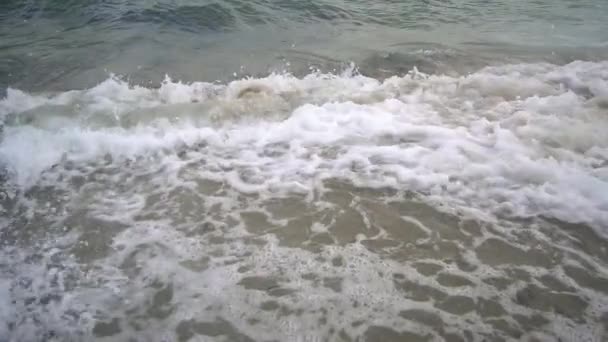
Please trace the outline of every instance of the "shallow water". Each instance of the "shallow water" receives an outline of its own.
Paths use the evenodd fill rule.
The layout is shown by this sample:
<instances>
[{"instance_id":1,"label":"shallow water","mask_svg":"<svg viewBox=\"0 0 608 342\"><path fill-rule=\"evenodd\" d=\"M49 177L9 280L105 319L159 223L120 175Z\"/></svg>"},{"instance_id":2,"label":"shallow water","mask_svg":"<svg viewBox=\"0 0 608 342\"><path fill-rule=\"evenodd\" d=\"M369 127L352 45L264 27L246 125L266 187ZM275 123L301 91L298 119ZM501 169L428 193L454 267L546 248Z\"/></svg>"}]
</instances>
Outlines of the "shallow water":
<instances>
[{"instance_id":1,"label":"shallow water","mask_svg":"<svg viewBox=\"0 0 608 342\"><path fill-rule=\"evenodd\" d=\"M503 341L601 341L608 338L608 49L605 35L607 6L599 1L453 1L414 2L310 1L205 1L7 1L0 4L0 85L6 85L0 104L1 133L0 152L0 341Z\"/></svg>"}]
</instances>

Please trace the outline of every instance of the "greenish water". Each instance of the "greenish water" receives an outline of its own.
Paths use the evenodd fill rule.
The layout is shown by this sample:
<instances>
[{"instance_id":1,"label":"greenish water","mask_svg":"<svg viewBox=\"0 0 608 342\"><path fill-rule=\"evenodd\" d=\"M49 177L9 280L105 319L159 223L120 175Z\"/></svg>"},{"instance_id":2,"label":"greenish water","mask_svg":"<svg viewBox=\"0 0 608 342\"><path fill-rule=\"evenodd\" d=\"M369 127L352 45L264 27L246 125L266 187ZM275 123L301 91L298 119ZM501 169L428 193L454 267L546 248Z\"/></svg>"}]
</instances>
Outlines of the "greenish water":
<instances>
[{"instance_id":1,"label":"greenish water","mask_svg":"<svg viewBox=\"0 0 608 342\"><path fill-rule=\"evenodd\" d=\"M579 59L605 60L608 46L606 17L608 5L602 1L549 1L501 0L479 1L464 0L440 1L248 1L233 0L229 1L72 1L50 0L25 1L5 0L0 6L0 48L0 85L37 90L64 90L91 87L112 73L123 75L136 82L158 84L166 74L185 81L231 80L235 71L239 77L246 75L266 75L270 71L290 70L299 74L307 74L310 66L328 71L339 70L353 60L366 74L384 77L409 71L414 65L429 71L473 71L486 64L547 61L561 64Z\"/></svg>"},{"instance_id":2,"label":"greenish water","mask_svg":"<svg viewBox=\"0 0 608 342\"><path fill-rule=\"evenodd\" d=\"M5 0L0 3L0 341L603 341L608 339L608 38L608 3L601 1L472 1L113 1Z\"/></svg>"}]
</instances>

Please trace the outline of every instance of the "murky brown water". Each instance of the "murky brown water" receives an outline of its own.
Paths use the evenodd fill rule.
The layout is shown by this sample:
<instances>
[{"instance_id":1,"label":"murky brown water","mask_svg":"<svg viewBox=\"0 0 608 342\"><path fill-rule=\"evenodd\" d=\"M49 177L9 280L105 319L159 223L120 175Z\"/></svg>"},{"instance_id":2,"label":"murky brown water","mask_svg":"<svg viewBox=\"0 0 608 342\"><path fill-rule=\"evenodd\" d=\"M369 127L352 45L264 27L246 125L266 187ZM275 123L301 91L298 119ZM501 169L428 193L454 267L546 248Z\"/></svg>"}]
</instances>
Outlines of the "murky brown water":
<instances>
[{"instance_id":1,"label":"murky brown water","mask_svg":"<svg viewBox=\"0 0 608 342\"><path fill-rule=\"evenodd\" d=\"M608 253L604 240L588 227L539 218L522 221L482 222L463 214L440 212L410 192L359 187L339 180L325 180L319 190L310 196L288 196L273 198L239 193L226 184L192 177L196 168L185 167L178 174L184 185L169 187L162 179L149 177L161 170L136 169L131 172L100 168L86 176L86 183L79 175L69 181L76 186L67 192L41 188L28 193L36 210L19 225L19 237L3 236L24 251L38 244L40 249L20 261L17 287L13 291L31 296L16 298L23 311L12 324L36 324L47 339L70 340L88 337L52 325L70 319L80 328L89 324L93 337L114 340L204 340L208 338L232 341L284 340L383 341L554 340L600 340L606 337L608 279L605 275ZM63 217L60 224L48 220L59 213ZM13 258L24 254L15 249ZM23 272L30 267L34 273Z\"/></svg>"}]
</instances>

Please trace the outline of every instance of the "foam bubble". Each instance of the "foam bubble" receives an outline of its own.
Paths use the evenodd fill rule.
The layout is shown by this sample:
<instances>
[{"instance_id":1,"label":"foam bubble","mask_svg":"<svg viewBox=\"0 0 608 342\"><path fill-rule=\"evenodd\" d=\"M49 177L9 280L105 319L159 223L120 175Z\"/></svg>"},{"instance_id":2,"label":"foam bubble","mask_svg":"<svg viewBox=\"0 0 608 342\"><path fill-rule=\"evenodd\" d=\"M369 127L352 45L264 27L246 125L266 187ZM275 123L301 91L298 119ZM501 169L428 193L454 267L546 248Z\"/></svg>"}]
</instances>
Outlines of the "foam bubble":
<instances>
[{"instance_id":1,"label":"foam bubble","mask_svg":"<svg viewBox=\"0 0 608 342\"><path fill-rule=\"evenodd\" d=\"M152 155L166 156L187 151L190 158L205 159L205 164L200 171L248 193L286 191L311 192L320 178L346 178L358 184L404 188L425 194L429 199L460 208L479 209L499 215L522 216L546 215L573 222L585 222L598 227L608 227L608 180L606 176L608 148L608 122L602 102L608 82L608 64L604 62L575 62L567 65L529 64L489 67L469 75L457 77L422 74L415 71L403 77L392 77L382 82L356 74L334 75L312 74L300 79L288 75L274 74L265 78L238 80L225 85L198 83L187 85L166 80L157 90L134 86L112 78L91 89L52 95L31 95L12 89L0 103L0 109L5 116L31 115L31 121L6 125L0 149L0 158L20 186L26 188L36 183L41 174L64 161L91 162L108 155L116 159L129 159ZM50 124L52 118L45 117L49 104L77 114L70 125ZM100 125L95 122L100 117L110 118Z\"/></svg>"}]
</instances>

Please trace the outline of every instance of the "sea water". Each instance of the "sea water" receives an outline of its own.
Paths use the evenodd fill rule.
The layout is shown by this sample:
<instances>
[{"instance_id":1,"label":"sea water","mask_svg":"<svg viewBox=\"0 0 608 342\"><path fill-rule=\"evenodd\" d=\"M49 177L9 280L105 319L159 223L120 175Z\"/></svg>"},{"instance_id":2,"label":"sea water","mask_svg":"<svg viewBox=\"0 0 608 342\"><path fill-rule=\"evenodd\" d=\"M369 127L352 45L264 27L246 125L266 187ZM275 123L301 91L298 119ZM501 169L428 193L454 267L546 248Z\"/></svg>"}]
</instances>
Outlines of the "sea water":
<instances>
[{"instance_id":1,"label":"sea water","mask_svg":"<svg viewBox=\"0 0 608 342\"><path fill-rule=\"evenodd\" d=\"M4 0L0 12L0 341L600 341L608 339L608 19L608 4L603 1L454 0L450 1L166 1L28 1Z\"/></svg>"}]
</instances>

